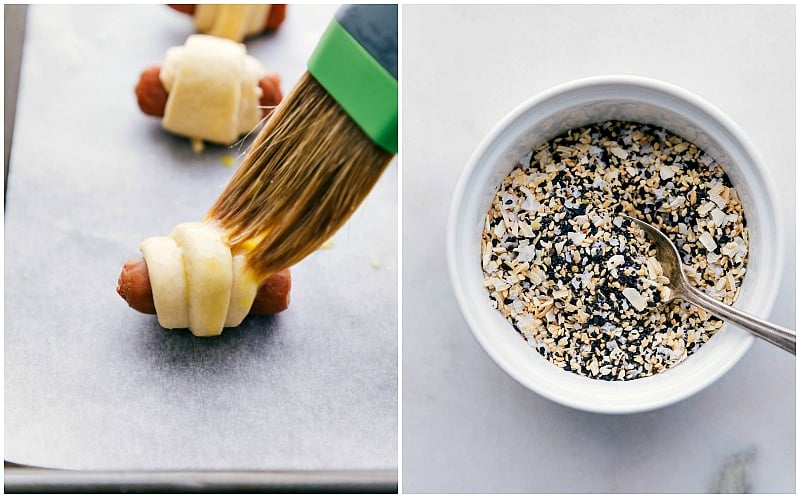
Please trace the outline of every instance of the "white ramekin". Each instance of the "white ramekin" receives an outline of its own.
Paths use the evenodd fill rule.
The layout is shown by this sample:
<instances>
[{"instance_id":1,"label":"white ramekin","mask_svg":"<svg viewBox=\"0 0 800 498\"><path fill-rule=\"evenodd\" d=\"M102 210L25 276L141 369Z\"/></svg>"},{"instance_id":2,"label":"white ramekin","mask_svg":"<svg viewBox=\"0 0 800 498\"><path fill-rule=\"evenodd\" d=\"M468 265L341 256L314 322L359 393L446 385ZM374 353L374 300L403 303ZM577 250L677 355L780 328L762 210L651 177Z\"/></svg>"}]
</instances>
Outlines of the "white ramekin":
<instances>
[{"instance_id":1,"label":"white ramekin","mask_svg":"<svg viewBox=\"0 0 800 498\"><path fill-rule=\"evenodd\" d=\"M489 303L488 294L482 283L480 241L484 218L502 181L520 158L534 147L568 129L612 119L632 121L662 126L701 147L723 165L741 199L750 235L750 251L747 271L736 307L761 317L767 317L775 299L783 265L782 236L778 228L775 190L761 159L740 129L717 109L702 99L676 86L650 79L630 76L602 76L575 81L556 87L523 103L493 128L471 157L459 180L452 200L447 233L448 264L453 288L463 314L476 339L493 360L513 378L540 395L574 408L603 413L629 413L655 409L682 400L709 385L730 369L751 346L753 338L748 332L727 324L706 344L681 364L648 378L626 381L605 381L586 378L555 367L534 350Z\"/></svg>"}]
</instances>

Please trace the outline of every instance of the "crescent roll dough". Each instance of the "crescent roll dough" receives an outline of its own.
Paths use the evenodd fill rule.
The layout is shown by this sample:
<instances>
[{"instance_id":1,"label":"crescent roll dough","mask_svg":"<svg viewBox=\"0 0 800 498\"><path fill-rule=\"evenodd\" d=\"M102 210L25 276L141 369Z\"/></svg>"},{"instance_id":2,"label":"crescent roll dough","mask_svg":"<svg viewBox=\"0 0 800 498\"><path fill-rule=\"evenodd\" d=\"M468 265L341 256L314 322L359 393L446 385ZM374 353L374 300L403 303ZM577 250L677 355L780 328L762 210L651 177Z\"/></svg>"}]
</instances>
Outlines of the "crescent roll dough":
<instances>
[{"instance_id":1,"label":"crescent roll dough","mask_svg":"<svg viewBox=\"0 0 800 498\"><path fill-rule=\"evenodd\" d=\"M159 76L162 84L168 94L162 124L163 128L173 133L190 137L197 148L202 148L202 140L227 145L233 144L241 135L250 131L259 123L261 116L259 101L262 92L258 80L267 71L258 60L246 54L246 47L242 44L208 35L190 35L184 46L168 48Z\"/></svg>"},{"instance_id":2,"label":"crescent roll dough","mask_svg":"<svg viewBox=\"0 0 800 498\"><path fill-rule=\"evenodd\" d=\"M140 249L147 265L158 321L161 326L168 329L187 328L196 336L213 336L221 334L224 327L238 326L248 314L258 290L258 282L245 271L245 257L243 253L232 254L222 229L210 222L190 222L177 225L168 237L151 237L142 242Z\"/></svg>"},{"instance_id":3,"label":"crescent roll dough","mask_svg":"<svg viewBox=\"0 0 800 498\"><path fill-rule=\"evenodd\" d=\"M260 33L263 29L269 16L271 5L267 4L256 5L252 4L243 5L227 4L197 4L194 14L195 25L198 31L215 36L226 38L240 42L246 37Z\"/></svg>"}]
</instances>

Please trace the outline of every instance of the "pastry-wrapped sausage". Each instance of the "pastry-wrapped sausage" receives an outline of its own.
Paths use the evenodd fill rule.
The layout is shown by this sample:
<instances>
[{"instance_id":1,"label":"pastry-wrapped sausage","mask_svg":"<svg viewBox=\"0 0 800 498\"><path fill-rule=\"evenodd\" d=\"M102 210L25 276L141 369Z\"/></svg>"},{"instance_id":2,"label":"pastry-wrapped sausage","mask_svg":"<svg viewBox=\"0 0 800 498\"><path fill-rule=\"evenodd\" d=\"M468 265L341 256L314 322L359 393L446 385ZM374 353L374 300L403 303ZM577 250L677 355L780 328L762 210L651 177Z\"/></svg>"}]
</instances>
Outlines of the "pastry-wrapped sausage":
<instances>
[{"instance_id":1,"label":"pastry-wrapped sausage","mask_svg":"<svg viewBox=\"0 0 800 498\"><path fill-rule=\"evenodd\" d=\"M147 265L143 257L129 260L125 263L119 276L116 291L127 303L131 308L141 313L155 315L156 311ZM290 269L285 269L263 280L259 286L249 314L254 315L269 315L278 313L287 309L289 305L292 279Z\"/></svg>"},{"instance_id":2,"label":"pastry-wrapped sausage","mask_svg":"<svg viewBox=\"0 0 800 498\"><path fill-rule=\"evenodd\" d=\"M258 60L246 54L245 45L209 35L191 35L184 46L173 47L168 50L162 63L148 67L142 74L136 88L137 100L142 111L149 115L162 117L162 126L167 131L190 138L194 150L199 152L203 147L203 140L228 146L234 143L243 135L249 133L272 108L279 103L282 97L279 76L268 72Z\"/></svg>"},{"instance_id":3,"label":"pastry-wrapped sausage","mask_svg":"<svg viewBox=\"0 0 800 498\"><path fill-rule=\"evenodd\" d=\"M221 334L224 328L238 326L248 314L276 313L288 308L291 277L288 269L271 276L261 283L246 268L245 262L247 246L233 248L229 246L224 230L212 221L183 223L177 225L168 236L147 238L140 246L143 259L129 261L122 269L116 290L131 307L145 313L155 313L161 326L168 329L187 328L196 336L212 336Z\"/></svg>"},{"instance_id":4,"label":"pastry-wrapped sausage","mask_svg":"<svg viewBox=\"0 0 800 498\"><path fill-rule=\"evenodd\" d=\"M161 64L152 64L141 73L140 79L135 88L139 108L145 114L156 117L163 117L169 95L160 80ZM259 103L263 117L267 117L282 100L282 93L280 87L281 79L277 73L265 73L258 82L261 92Z\"/></svg>"},{"instance_id":5,"label":"pastry-wrapped sausage","mask_svg":"<svg viewBox=\"0 0 800 498\"><path fill-rule=\"evenodd\" d=\"M275 30L282 24L286 15L286 4L250 4L246 5L226 4L167 4L172 8L180 12L190 15L194 18L196 28L199 32L230 39L240 42L249 37Z\"/></svg>"}]
</instances>

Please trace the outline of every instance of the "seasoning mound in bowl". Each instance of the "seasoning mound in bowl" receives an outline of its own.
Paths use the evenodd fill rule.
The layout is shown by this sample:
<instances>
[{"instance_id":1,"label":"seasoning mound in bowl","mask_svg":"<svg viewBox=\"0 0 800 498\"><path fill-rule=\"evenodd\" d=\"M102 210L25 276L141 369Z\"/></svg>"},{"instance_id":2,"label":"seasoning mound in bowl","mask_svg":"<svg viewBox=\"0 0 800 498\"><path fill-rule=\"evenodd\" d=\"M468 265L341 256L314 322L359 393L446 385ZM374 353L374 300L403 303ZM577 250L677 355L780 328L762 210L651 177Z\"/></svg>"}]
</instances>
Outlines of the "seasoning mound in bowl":
<instances>
[{"instance_id":1,"label":"seasoning mound in bowl","mask_svg":"<svg viewBox=\"0 0 800 498\"><path fill-rule=\"evenodd\" d=\"M723 322L680 299L665 303L670 295L668 282L645 235L618 214L639 218L661 229L677 245L692 284L727 305L735 302L747 266L748 234L741 203L721 165L695 145L663 129L639 123L610 121L567 132L537 147L512 170L501 186L486 217L482 239L482 268L491 303L539 353L556 366L581 375L604 380L630 380L656 374L685 360L721 328Z\"/></svg>"}]
</instances>

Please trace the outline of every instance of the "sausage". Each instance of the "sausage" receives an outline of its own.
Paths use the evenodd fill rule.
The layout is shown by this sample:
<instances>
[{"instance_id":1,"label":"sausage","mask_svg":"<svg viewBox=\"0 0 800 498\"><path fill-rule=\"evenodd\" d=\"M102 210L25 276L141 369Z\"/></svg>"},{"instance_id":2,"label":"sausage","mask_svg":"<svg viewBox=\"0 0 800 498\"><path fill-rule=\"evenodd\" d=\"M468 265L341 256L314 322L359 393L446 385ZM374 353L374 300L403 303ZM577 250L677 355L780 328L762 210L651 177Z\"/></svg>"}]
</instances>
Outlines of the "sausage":
<instances>
[{"instance_id":1,"label":"sausage","mask_svg":"<svg viewBox=\"0 0 800 498\"><path fill-rule=\"evenodd\" d=\"M286 15L286 4L272 4L268 17L265 23L265 30L275 30L282 24L285 19Z\"/></svg>"},{"instance_id":2,"label":"sausage","mask_svg":"<svg viewBox=\"0 0 800 498\"><path fill-rule=\"evenodd\" d=\"M167 103L168 93L161 83L159 75L161 67L157 63L145 69L140 75L140 79L135 88L138 104L141 110L146 114L151 116L162 117Z\"/></svg>"},{"instance_id":3,"label":"sausage","mask_svg":"<svg viewBox=\"0 0 800 498\"><path fill-rule=\"evenodd\" d=\"M169 94L163 86L159 77L161 66L157 64L153 64L145 69L140 75L140 79L135 88L138 105L145 114L157 117L163 116ZM264 117L268 116L276 105L282 101L282 93L280 89L280 76L274 73L270 73L263 76L258 82L262 92L259 103Z\"/></svg>"},{"instance_id":4,"label":"sausage","mask_svg":"<svg viewBox=\"0 0 800 498\"><path fill-rule=\"evenodd\" d=\"M196 4L166 4L171 8L179 12L190 15L194 15Z\"/></svg>"},{"instance_id":5,"label":"sausage","mask_svg":"<svg viewBox=\"0 0 800 498\"><path fill-rule=\"evenodd\" d=\"M144 258L130 259L124 264L118 280L116 291L128 304L132 308L142 313L149 314L156 314L147 266ZM285 269L266 279L259 287L254 301L250 311L250 315L266 315L278 313L288 308L290 299L291 281L291 274L289 269Z\"/></svg>"},{"instance_id":6,"label":"sausage","mask_svg":"<svg viewBox=\"0 0 800 498\"><path fill-rule=\"evenodd\" d=\"M286 4L271 4L271 7L265 23L264 29L269 31L277 29L285 19L286 13ZM166 4L170 7L179 12L190 15L194 15L196 4Z\"/></svg>"}]
</instances>

